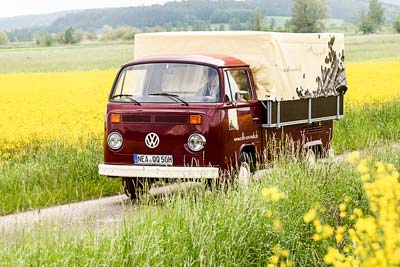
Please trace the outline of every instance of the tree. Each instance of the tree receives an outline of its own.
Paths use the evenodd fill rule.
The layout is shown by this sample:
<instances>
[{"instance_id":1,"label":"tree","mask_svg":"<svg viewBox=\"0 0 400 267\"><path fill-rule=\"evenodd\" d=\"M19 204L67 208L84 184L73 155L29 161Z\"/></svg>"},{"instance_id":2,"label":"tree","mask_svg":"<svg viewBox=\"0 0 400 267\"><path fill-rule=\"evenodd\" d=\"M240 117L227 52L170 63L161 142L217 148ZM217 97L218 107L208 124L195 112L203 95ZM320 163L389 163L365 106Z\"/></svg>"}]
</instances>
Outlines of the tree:
<instances>
[{"instance_id":1,"label":"tree","mask_svg":"<svg viewBox=\"0 0 400 267\"><path fill-rule=\"evenodd\" d=\"M290 31L291 25L290 20L286 19L288 20L285 20L284 26L284 30L286 31Z\"/></svg>"},{"instance_id":2,"label":"tree","mask_svg":"<svg viewBox=\"0 0 400 267\"><path fill-rule=\"evenodd\" d=\"M232 19L229 22L229 30L234 31L238 31L242 30L242 28L241 23L239 18L236 17Z\"/></svg>"},{"instance_id":3,"label":"tree","mask_svg":"<svg viewBox=\"0 0 400 267\"><path fill-rule=\"evenodd\" d=\"M263 26L264 14L261 8L260 9L259 7L255 9L253 17L250 20L250 29L256 31L261 31L263 30Z\"/></svg>"},{"instance_id":4,"label":"tree","mask_svg":"<svg viewBox=\"0 0 400 267\"><path fill-rule=\"evenodd\" d=\"M54 39L50 34L46 33L37 33L35 36L35 40L37 45L41 46L45 46L49 47L53 45L54 43Z\"/></svg>"},{"instance_id":5,"label":"tree","mask_svg":"<svg viewBox=\"0 0 400 267\"><path fill-rule=\"evenodd\" d=\"M268 27L272 30L274 30L276 27L276 22L275 18L271 18L270 23L270 27Z\"/></svg>"},{"instance_id":6,"label":"tree","mask_svg":"<svg viewBox=\"0 0 400 267\"><path fill-rule=\"evenodd\" d=\"M359 26L359 29L365 34L374 32L376 29L375 30L375 25L372 21L368 15L365 15L365 11L363 10L362 9L361 16L361 22Z\"/></svg>"},{"instance_id":7,"label":"tree","mask_svg":"<svg viewBox=\"0 0 400 267\"><path fill-rule=\"evenodd\" d=\"M368 15L373 23L377 25L378 26L383 25L385 20L384 13L384 8L383 8L378 0L369 0L369 11Z\"/></svg>"},{"instance_id":8,"label":"tree","mask_svg":"<svg viewBox=\"0 0 400 267\"><path fill-rule=\"evenodd\" d=\"M192 27L192 31L205 31L210 30L210 24L206 21L204 21L199 19L194 21L193 22Z\"/></svg>"},{"instance_id":9,"label":"tree","mask_svg":"<svg viewBox=\"0 0 400 267\"><path fill-rule=\"evenodd\" d=\"M321 20L328 18L328 9L325 0L294 0L292 7L292 18L290 22L292 26L293 32L319 32L324 29L324 25Z\"/></svg>"},{"instance_id":10,"label":"tree","mask_svg":"<svg viewBox=\"0 0 400 267\"><path fill-rule=\"evenodd\" d=\"M6 33L4 32L0 32L0 45L4 45L8 43L9 41L9 39Z\"/></svg>"},{"instance_id":11,"label":"tree","mask_svg":"<svg viewBox=\"0 0 400 267\"><path fill-rule=\"evenodd\" d=\"M72 27L70 27L65 31L64 36L64 42L67 44L72 44L74 43L74 39L73 36L75 32L75 29Z\"/></svg>"},{"instance_id":12,"label":"tree","mask_svg":"<svg viewBox=\"0 0 400 267\"><path fill-rule=\"evenodd\" d=\"M396 32L399 33L400 33L400 14L399 17L398 15L393 23L393 26Z\"/></svg>"},{"instance_id":13,"label":"tree","mask_svg":"<svg viewBox=\"0 0 400 267\"><path fill-rule=\"evenodd\" d=\"M372 33L379 29L380 26L384 24L385 19L384 14L384 10L378 0L369 0L369 10L367 15L366 16L364 11L362 11L361 16L361 22L359 26L360 30L365 34L370 33Z\"/></svg>"}]
</instances>

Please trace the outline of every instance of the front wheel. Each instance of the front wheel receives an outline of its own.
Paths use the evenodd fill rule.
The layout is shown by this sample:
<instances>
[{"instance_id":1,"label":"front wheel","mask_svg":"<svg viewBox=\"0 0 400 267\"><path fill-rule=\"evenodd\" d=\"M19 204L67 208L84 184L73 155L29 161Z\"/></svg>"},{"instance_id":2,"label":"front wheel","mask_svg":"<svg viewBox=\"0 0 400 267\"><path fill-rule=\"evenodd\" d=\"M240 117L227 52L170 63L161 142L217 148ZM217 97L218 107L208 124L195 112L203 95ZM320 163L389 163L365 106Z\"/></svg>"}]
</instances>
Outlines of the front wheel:
<instances>
[{"instance_id":1,"label":"front wheel","mask_svg":"<svg viewBox=\"0 0 400 267\"><path fill-rule=\"evenodd\" d=\"M143 191L143 183L138 180L140 179L134 178L130 178L124 177L126 178L122 178L122 183L124 190L125 194L133 201L137 199L142 191Z\"/></svg>"}]
</instances>

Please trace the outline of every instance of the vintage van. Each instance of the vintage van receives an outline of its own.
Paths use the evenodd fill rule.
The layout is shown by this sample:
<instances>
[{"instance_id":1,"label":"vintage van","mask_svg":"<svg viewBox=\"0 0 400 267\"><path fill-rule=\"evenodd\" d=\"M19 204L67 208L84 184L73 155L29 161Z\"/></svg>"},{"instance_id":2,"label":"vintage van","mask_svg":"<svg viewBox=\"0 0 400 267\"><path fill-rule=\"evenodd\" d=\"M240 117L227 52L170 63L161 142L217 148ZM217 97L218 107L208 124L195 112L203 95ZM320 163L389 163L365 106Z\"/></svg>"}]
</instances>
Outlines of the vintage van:
<instances>
[{"instance_id":1,"label":"vintage van","mask_svg":"<svg viewBox=\"0 0 400 267\"><path fill-rule=\"evenodd\" d=\"M344 34L306 34L251 32L184 32L176 33L136 34L135 45L135 59L122 67L117 75L109 95L104 128L104 163L99 165L99 174L111 177L121 177L127 193L134 199L137 191L143 187L144 181L154 181L158 179L219 179L235 172L239 183L247 184L257 163L263 164L268 158L267 146L286 136L294 143L300 143L301 147L324 153L329 149L333 133L333 121L342 118L344 114L344 95L347 89L344 61Z\"/></svg>"}]
</instances>

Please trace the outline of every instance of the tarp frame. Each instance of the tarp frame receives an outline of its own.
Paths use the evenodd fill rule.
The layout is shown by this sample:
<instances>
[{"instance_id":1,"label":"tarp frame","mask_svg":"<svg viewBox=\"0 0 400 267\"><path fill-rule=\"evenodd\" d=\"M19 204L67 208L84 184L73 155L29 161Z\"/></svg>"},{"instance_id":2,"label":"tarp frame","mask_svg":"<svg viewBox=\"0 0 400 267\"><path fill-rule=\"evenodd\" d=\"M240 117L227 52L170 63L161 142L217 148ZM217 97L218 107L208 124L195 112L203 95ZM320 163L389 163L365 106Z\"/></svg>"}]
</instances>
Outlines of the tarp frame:
<instances>
[{"instance_id":1,"label":"tarp frame","mask_svg":"<svg viewBox=\"0 0 400 267\"><path fill-rule=\"evenodd\" d=\"M263 121L262 128L280 128L286 126L301 124L310 124L314 122L324 121L331 120L338 120L344 117L344 110L343 106L344 102L344 95L338 95L336 96L326 97L322 98L318 98L320 102L319 104L314 103L314 107L318 107L320 105L329 104L326 106L334 106L331 104L335 104L335 109L330 108L323 112L323 116L318 116L314 117L312 113L313 111L313 100L316 100L316 98L311 98L300 100L296 100L300 105L305 106L306 104L307 113L304 119L291 120L290 117L282 117L282 103L295 102L293 101L274 101L270 100L264 101L262 106L264 107L263 116Z\"/></svg>"}]
</instances>

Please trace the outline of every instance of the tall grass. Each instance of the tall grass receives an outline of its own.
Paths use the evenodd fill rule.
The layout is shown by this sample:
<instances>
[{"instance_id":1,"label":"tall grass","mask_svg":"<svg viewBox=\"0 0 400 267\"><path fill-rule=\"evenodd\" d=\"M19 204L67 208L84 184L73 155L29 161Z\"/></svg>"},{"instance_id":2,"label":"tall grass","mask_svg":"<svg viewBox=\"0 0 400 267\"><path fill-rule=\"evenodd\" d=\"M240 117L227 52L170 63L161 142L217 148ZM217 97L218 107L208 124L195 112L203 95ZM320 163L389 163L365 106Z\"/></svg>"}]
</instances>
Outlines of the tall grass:
<instances>
[{"instance_id":1,"label":"tall grass","mask_svg":"<svg viewBox=\"0 0 400 267\"><path fill-rule=\"evenodd\" d=\"M120 190L120 182L115 180L111 180L105 177L99 176L97 167L98 163L102 161L102 141L95 139L89 139L88 143L83 142L82 148L78 148L59 141L50 142L46 145L35 146L36 142L31 142L29 146L24 147L22 151L14 151L13 159L0 163L0 215L36 208L40 208L114 194Z\"/></svg>"},{"instance_id":2,"label":"tall grass","mask_svg":"<svg viewBox=\"0 0 400 267\"><path fill-rule=\"evenodd\" d=\"M333 145L336 152L340 153L344 151L357 150L381 145L400 141L400 115L400 102L397 100L393 100L382 103L378 103L366 104L360 107L348 108L345 114L345 118L334 123L334 132Z\"/></svg>"},{"instance_id":3,"label":"tall grass","mask_svg":"<svg viewBox=\"0 0 400 267\"><path fill-rule=\"evenodd\" d=\"M22 234L20 239L0 244L0 261L3 266L23 266L27 265L42 266L266 266L268 259L272 254L272 248L277 244L289 250L289 259L295 262L296 266L324 266L322 258L329 243L324 242L316 243L311 240L314 231L312 227L303 222L303 215L318 203L327 210L324 220L334 225L340 222L338 206L346 196L351 196L352 204L366 211L368 203L362 190L358 176L352 167L346 164L327 162L312 166L297 160L283 160L276 163L276 167L262 181L252 183L248 189L236 189L230 188L225 191L210 191L199 189L157 200L144 198L134 213L127 213L123 223L117 226L107 226L101 231L86 226L78 233L76 229L54 228L42 225L34 231ZM268 202L260 196L261 188L275 186L286 195L286 199L278 202ZM399 168L400 158L398 152L387 150L370 152L382 161L389 159ZM277 220L280 224L280 230L274 226ZM271 218L266 214L272 211Z\"/></svg>"}]
</instances>

